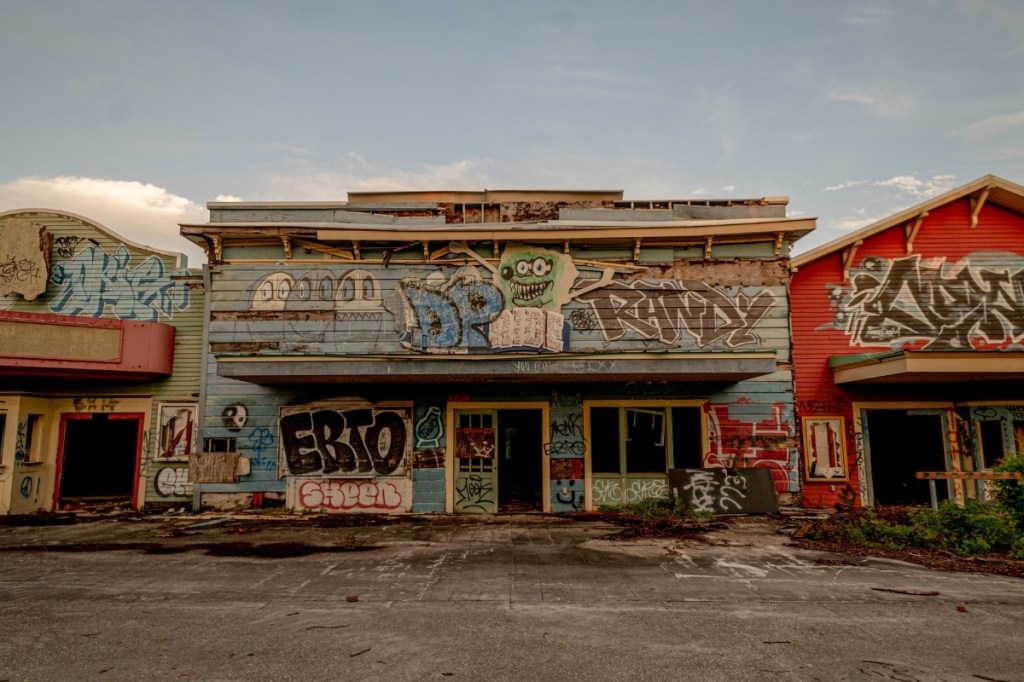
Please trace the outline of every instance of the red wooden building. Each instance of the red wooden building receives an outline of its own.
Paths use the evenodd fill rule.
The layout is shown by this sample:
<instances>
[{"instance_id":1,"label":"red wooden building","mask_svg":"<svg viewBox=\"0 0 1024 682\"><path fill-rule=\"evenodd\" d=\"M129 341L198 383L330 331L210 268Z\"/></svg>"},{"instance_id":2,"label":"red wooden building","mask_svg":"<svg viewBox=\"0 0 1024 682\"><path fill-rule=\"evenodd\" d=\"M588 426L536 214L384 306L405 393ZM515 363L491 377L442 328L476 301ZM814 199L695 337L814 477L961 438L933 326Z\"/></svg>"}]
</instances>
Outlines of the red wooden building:
<instances>
[{"instance_id":1,"label":"red wooden building","mask_svg":"<svg viewBox=\"0 0 1024 682\"><path fill-rule=\"evenodd\" d=\"M804 503L813 506L925 503L929 500L928 483L914 478L917 471L977 471L990 468L1004 455L1024 451L1024 228L1024 187L994 176L986 176L792 259L791 308L797 409L803 438ZM940 484L939 497L971 498L984 493L983 482Z\"/></svg>"}]
</instances>

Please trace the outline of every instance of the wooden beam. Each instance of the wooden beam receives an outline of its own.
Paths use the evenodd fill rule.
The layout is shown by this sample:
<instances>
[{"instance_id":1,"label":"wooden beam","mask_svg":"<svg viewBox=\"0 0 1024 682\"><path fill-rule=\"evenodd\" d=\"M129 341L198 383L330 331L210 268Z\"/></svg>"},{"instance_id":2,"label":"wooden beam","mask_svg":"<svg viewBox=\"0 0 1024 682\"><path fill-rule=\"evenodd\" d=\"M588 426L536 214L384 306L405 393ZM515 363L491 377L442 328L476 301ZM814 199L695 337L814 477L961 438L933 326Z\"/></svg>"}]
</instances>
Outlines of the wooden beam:
<instances>
[{"instance_id":1,"label":"wooden beam","mask_svg":"<svg viewBox=\"0 0 1024 682\"><path fill-rule=\"evenodd\" d=\"M352 252L354 256L355 260L361 260L360 246L358 241L352 241Z\"/></svg>"},{"instance_id":2,"label":"wooden beam","mask_svg":"<svg viewBox=\"0 0 1024 682\"><path fill-rule=\"evenodd\" d=\"M308 250L335 256L348 260L352 260L354 256L352 252L347 250L329 247L323 245L314 241L298 239L292 239L293 245Z\"/></svg>"},{"instance_id":3,"label":"wooden beam","mask_svg":"<svg viewBox=\"0 0 1024 682\"><path fill-rule=\"evenodd\" d=\"M641 243L642 239L637 238L634 243L633 256L633 261L635 264L639 264L639 259L641 247Z\"/></svg>"},{"instance_id":4,"label":"wooden beam","mask_svg":"<svg viewBox=\"0 0 1024 682\"><path fill-rule=\"evenodd\" d=\"M904 225L905 245L906 255L911 255L913 251L913 243L924 221L930 215L926 210L916 217L913 225L909 222Z\"/></svg>"},{"instance_id":5,"label":"wooden beam","mask_svg":"<svg viewBox=\"0 0 1024 682\"><path fill-rule=\"evenodd\" d=\"M841 251L840 255L842 263L842 277L844 282L849 281L849 270L855 258L858 249L863 244L863 240L857 240L851 245Z\"/></svg>"},{"instance_id":6,"label":"wooden beam","mask_svg":"<svg viewBox=\"0 0 1024 682\"><path fill-rule=\"evenodd\" d=\"M774 246L774 254L776 257L780 256L785 235L785 233L780 231L776 233L775 237Z\"/></svg>"},{"instance_id":7,"label":"wooden beam","mask_svg":"<svg viewBox=\"0 0 1024 682\"><path fill-rule=\"evenodd\" d=\"M570 252L570 244L569 240L564 240L563 243L563 253L565 254L569 254Z\"/></svg>"},{"instance_id":8,"label":"wooden beam","mask_svg":"<svg viewBox=\"0 0 1024 682\"><path fill-rule=\"evenodd\" d=\"M222 239L218 236L211 237L213 256L212 261L216 263L222 261L223 253L223 246Z\"/></svg>"},{"instance_id":9,"label":"wooden beam","mask_svg":"<svg viewBox=\"0 0 1024 682\"><path fill-rule=\"evenodd\" d=\"M281 240L284 252L285 258L289 260L292 258L291 239L288 235L281 236Z\"/></svg>"},{"instance_id":10,"label":"wooden beam","mask_svg":"<svg viewBox=\"0 0 1024 682\"><path fill-rule=\"evenodd\" d=\"M989 186L983 189L979 194L970 196L971 211L970 222L970 226L972 229L977 227L980 212L986 201L992 188Z\"/></svg>"},{"instance_id":11,"label":"wooden beam","mask_svg":"<svg viewBox=\"0 0 1024 682\"><path fill-rule=\"evenodd\" d=\"M705 237L704 246L704 260L710 260L712 253L712 247L714 239L714 236L709 235Z\"/></svg>"}]
</instances>

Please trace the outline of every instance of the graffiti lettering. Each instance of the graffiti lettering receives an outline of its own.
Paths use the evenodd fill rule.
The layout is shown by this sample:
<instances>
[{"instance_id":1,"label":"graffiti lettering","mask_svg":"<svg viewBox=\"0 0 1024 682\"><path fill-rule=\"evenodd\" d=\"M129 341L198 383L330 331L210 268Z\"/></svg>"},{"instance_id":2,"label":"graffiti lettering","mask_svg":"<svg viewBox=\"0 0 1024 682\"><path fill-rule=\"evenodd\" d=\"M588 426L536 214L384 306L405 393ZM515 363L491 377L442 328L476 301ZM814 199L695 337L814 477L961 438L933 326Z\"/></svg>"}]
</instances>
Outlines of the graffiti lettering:
<instances>
[{"instance_id":1,"label":"graffiti lettering","mask_svg":"<svg viewBox=\"0 0 1024 682\"><path fill-rule=\"evenodd\" d=\"M746 497L746 481L744 477L736 472L720 475L714 471L689 470L690 480L683 488L684 492L688 493L687 500L697 512L737 512L743 508L742 500Z\"/></svg>"},{"instance_id":2,"label":"graffiti lettering","mask_svg":"<svg viewBox=\"0 0 1024 682\"><path fill-rule=\"evenodd\" d=\"M411 419L407 412L361 408L348 410L318 409L288 414L280 418L281 440L289 471L293 476L317 473L331 474L336 473L370 475L385 475L394 473L406 460L407 449L411 444Z\"/></svg>"},{"instance_id":3,"label":"graffiti lettering","mask_svg":"<svg viewBox=\"0 0 1024 682\"><path fill-rule=\"evenodd\" d=\"M21 283L38 281L40 274L40 270L38 264L29 259L22 259L16 260L13 256L4 262L0 262L0 289L9 290L15 285Z\"/></svg>"},{"instance_id":4,"label":"graffiti lettering","mask_svg":"<svg viewBox=\"0 0 1024 682\"><path fill-rule=\"evenodd\" d=\"M1019 323L1024 309L1024 267L999 269L975 266L971 261L992 262L992 255L978 252L952 265L943 258L924 259L919 255L891 259L868 257L850 273L851 286L831 286L829 294L835 311L833 326L844 331L853 346L900 346L925 341L923 348L960 350L1002 348L1024 340L1024 327Z\"/></svg>"},{"instance_id":5,"label":"graffiti lettering","mask_svg":"<svg viewBox=\"0 0 1024 682\"><path fill-rule=\"evenodd\" d=\"M80 412L91 411L113 411L121 400L114 398L99 398L92 397L88 398L76 398L72 400L76 411Z\"/></svg>"},{"instance_id":6,"label":"graffiti lettering","mask_svg":"<svg viewBox=\"0 0 1024 682\"><path fill-rule=\"evenodd\" d=\"M361 509L388 511L401 508L403 504L403 497L399 489L390 481L354 481L328 480L318 481L302 481L298 486L297 505L299 509L326 509L338 511Z\"/></svg>"},{"instance_id":7,"label":"graffiti lettering","mask_svg":"<svg viewBox=\"0 0 1024 682\"><path fill-rule=\"evenodd\" d=\"M582 416L580 412L575 412L568 415L560 421L552 421L551 426L551 434L565 437L569 437L576 436L582 438L583 434Z\"/></svg>"},{"instance_id":8,"label":"graffiti lettering","mask_svg":"<svg viewBox=\"0 0 1024 682\"><path fill-rule=\"evenodd\" d=\"M27 458L27 439L28 421L21 421L18 423L15 450L15 462L24 462Z\"/></svg>"},{"instance_id":9,"label":"graffiti lettering","mask_svg":"<svg viewBox=\"0 0 1024 682\"><path fill-rule=\"evenodd\" d=\"M562 457L575 456L583 456L586 451L586 444L585 440L569 441L563 440L550 442L543 445L544 451L548 456Z\"/></svg>"},{"instance_id":10,"label":"graffiti lettering","mask_svg":"<svg viewBox=\"0 0 1024 682\"><path fill-rule=\"evenodd\" d=\"M600 325L598 319L591 311L584 309L575 309L570 314L568 320L571 328L578 331L593 331L598 329Z\"/></svg>"},{"instance_id":11,"label":"graffiti lettering","mask_svg":"<svg viewBox=\"0 0 1024 682\"><path fill-rule=\"evenodd\" d=\"M626 492L627 496L627 502L632 503L642 501L646 499L660 499L668 496L668 484L666 480L662 479L654 479L650 480L634 480L630 482Z\"/></svg>"},{"instance_id":12,"label":"graffiti lettering","mask_svg":"<svg viewBox=\"0 0 1024 682\"><path fill-rule=\"evenodd\" d=\"M731 347L758 343L759 339L751 331L768 313L775 300L772 294L763 289L752 297L742 291L732 295L722 288L711 286L703 282L662 280L658 281L613 282L606 286L579 296L579 300L590 304L599 321L605 340L610 341L622 340L628 329L646 339L655 339L667 345L678 345L683 330L687 331L700 348L719 341Z\"/></svg>"},{"instance_id":13,"label":"graffiti lettering","mask_svg":"<svg viewBox=\"0 0 1024 682\"><path fill-rule=\"evenodd\" d=\"M55 282L63 287L52 300L49 307L52 312L69 315L103 316L109 310L116 318L156 322L160 314L170 318L176 310L184 310L189 304L189 289L185 283L173 281L166 275L163 262L153 255L133 268L129 267L131 255L124 245L119 245L113 257L97 246L90 246L80 251L71 259L64 262L60 271L54 270Z\"/></svg>"},{"instance_id":14,"label":"graffiti lettering","mask_svg":"<svg viewBox=\"0 0 1024 682\"><path fill-rule=\"evenodd\" d=\"M607 504L621 504L623 496L621 484L619 480L615 479L611 480L607 479L598 479L594 481L592 493L594 504L598 505Z\"/></svg>"},{"instance_id":15,"label":"graffiti lettering","mask_svg":"<svg viewBox=\"0 0 1024 682\"><path fill-rule=\"evenodd\" d=\"M162 497L182 497L187 495L189 483L188 476L188 469L184 467L178 468L165 467L159 470L154 479L154 487L157 494Z\"/></svg>"},{"instance_id":16,"label":"graffiti lettering","mask_svg":"<svg viewBox=\"0 0 1024 682\"><path fill-rule=\"evenodd\" d=\"M471 474L459 478L456 484L457 501L455 506L462 511L473 510L485 512L490 511L494 504L494 487L492 481L475 474Z\"/></svg>"},{"instance_id":17,"label":"graffiti lettering","mask_svg":"<svg viewBox=\"0 0 1024 682\"><path fill-rule=\"evenodd\" d=\"M78 246L82 242L87 239L74 235L63 235L54 238L53 242L56 250L57 257L64 259L70 259L74 256ZM92 239L87 240L97 247L99 243Z\"/></svg>"},{"instance_id":18,"label":"graffiti lettering","mask_svg":"<svg viewBox=\"0 0 1024 682\"><path fill-rule=\"evenodd\" d=\"M798 408L801 413L828 413L843 414L845 407L845 399L841 396L836 396L830 400L806 400L798 401Z\"/></svg>"}]
</instances>

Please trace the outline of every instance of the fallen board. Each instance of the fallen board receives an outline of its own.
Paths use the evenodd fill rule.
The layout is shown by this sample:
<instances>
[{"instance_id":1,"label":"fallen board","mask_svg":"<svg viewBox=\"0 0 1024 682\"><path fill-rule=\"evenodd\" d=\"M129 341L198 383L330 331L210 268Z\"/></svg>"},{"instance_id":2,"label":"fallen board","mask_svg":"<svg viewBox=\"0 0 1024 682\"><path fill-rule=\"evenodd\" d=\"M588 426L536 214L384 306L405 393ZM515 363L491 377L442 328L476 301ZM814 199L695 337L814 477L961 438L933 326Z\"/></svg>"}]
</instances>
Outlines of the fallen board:
<instances>
[{"instance_id":1,"label":"fallen board","mask_svg":"<svg viewBox=\"0 0 1024 682\"><path fill-rule=\"evenodd\" d=\"M684 498L697 512L711 512L717 515L734 514L765 514L778 512L778 499L771 470L764 468L697 468L691 469L669 469L669 485L672 496Z\"/></svg>"}]
</instances>

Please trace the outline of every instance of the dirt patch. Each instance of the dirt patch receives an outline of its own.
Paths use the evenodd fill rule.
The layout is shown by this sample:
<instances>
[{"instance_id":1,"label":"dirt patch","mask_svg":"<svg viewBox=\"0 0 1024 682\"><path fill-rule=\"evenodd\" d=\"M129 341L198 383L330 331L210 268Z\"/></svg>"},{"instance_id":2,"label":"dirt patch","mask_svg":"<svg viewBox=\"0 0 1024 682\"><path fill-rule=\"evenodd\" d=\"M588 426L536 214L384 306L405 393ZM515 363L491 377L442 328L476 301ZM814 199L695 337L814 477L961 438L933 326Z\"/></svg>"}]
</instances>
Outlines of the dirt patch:
<instances>
[{"instance_id":1,"label":"dirt patch","mask_svg":"<svg viewBox=\"0 0 1024 682\"><path fill-rule=\"evenodd\" d=\"M657 516L648 518L613 512L596 512L594 513L575 513L566 517L576 520L601 521L622 527L623 529L601 537L605 540L626 540L640 538L663 538L696 539L711 531L726 529L728 525L720 521L700 522L688 518L675 516Z\"/></svg>"},{"instance_id":2,"label":"dirt patch","mask_svg":"<svg viewBox=\"0 0 1024 682\"><path fill-rule=\"evenodd\" d=\"M865 547L853 544L802 539L794 539L793 543L802 548L853 556L886 558L920 565L933 569L947 571L985 573L1020 578L1024 578L1024 561L1010 558L1004 555L992 554L966 557L943 551L932 551L920 549L893 550Z\"/></svg>"}]
</instances>

